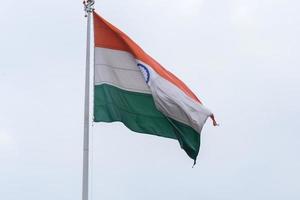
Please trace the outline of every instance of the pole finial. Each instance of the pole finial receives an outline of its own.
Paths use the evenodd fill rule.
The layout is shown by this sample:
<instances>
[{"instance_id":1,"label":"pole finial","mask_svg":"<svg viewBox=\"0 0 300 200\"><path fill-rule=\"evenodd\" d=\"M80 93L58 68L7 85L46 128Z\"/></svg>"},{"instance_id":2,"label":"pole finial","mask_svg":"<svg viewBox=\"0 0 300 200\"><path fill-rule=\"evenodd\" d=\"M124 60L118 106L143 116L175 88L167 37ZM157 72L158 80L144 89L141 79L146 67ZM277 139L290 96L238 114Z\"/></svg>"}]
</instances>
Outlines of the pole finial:
<instances>
[{"instance_id":1,"label":"pole finial","mask_svg":"<svg viewBox=\"0 0 300 200\"><path fill-rule=\"evenodd\" d=\"M87 17L87 14L93 12L94 8L93 6L95 3L95 1L93 0L84 0L83 3L84 5L85 17Z\"/></svg>"}]
</instances>

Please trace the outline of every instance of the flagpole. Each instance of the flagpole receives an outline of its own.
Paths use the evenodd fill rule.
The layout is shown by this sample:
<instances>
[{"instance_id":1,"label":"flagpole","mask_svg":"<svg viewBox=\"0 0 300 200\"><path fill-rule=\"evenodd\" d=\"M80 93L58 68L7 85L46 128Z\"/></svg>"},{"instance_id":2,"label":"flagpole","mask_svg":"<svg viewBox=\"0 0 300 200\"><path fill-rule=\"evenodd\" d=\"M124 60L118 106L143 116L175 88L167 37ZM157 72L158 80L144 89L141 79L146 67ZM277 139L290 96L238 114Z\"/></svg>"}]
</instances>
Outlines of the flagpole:
<instances>
[{"instance_id":1,"label":"flagpole","mask_svg":"<svg viewBox=\"0 0 300 200\"><path fill-rule=\"evenodd\" d=\"M87 21L87 36L86 57L86 62L85 83L85 92L84 113L84 122L83 155L83 168L82 187L82 200L88 200L89 198L89 139L90 117L89 119L90 111L90 45L91 23L91 14L93 11L94 0L86 0L82 3L84 4L84 9L86 13Z\"/></svg>"}]
</instances>

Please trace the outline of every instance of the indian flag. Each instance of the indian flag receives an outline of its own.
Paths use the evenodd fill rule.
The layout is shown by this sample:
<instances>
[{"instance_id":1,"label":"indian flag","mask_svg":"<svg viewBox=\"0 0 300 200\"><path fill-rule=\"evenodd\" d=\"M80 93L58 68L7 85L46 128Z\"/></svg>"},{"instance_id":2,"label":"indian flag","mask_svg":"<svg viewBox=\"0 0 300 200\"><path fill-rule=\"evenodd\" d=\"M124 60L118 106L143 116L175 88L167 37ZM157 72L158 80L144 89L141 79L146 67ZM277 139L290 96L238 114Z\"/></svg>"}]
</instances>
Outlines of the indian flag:
<instances>
[{"instance_id":1,"label":"indian flag","mask_svg":"<svg viewBox=\"0 0 300 200\"><path fill-rule=\"evenodd\" d=\"M175 139L179 141L181 147L190 157L196 161L200 146L200 133L208 117L213 117L212 112L203 106L203 105L193 92L179 79L160 65L159 63L146 53L132 40L128 36L94 12L93 14L94 22L94 39L95 45L94 54L94 122L121 122L132 131L165 137Z\"/></svg>"}]
</instances>

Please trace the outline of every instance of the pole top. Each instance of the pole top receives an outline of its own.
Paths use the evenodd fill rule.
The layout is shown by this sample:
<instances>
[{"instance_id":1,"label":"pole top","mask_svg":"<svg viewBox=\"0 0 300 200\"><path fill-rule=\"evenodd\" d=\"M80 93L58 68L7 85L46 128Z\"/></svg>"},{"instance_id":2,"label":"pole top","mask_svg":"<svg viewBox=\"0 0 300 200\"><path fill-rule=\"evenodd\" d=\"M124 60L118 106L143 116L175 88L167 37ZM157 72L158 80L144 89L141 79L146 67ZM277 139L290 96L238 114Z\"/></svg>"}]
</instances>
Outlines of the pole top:
<instances>
[{"instance_id":1,"label":"pole top","mask_svg":"<svg viewBox=\"0 0 300 200\"><path fill-rule=\"evenodd\" d=\"M86 18L88 14L89 13L93 12L94 8L93 6L95 3L95 1L93 0L84 0L83 2L84 6L85 16Z\"/></svg>"}]
</instances>

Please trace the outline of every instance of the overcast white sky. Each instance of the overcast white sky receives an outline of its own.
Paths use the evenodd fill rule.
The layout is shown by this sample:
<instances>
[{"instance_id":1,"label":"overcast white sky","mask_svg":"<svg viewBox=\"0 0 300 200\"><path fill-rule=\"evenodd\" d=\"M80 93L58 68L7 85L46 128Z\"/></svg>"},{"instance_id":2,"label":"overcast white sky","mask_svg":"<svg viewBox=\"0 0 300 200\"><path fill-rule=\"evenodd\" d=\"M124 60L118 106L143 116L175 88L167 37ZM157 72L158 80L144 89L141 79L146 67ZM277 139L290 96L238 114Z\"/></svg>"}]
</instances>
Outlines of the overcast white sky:
<instances>
[{"instance_id":1,"label":"overcast white sky","mask_svg":"<svg viewBox=\"0 0 300 200\"><path fill-rule=\"evenodd\" d=\"M193 199L216 200L265 200L300 199L300 143L299 124L300 104L300 63L299 59L300 45L300 2L296 0L153 0L149 1L131 0L97 0L96 9L100 14L125 32L168 69L185 81L215 114L221 126L215 129L209 121L203 130L202 143L197 166L192 169L193 161L181 150L177 141L130 132L119 123L110 124L96 123L92 129L93 147L91 191L93 200L172 200ZM41 1L28 0L24 1L2 1L0 8L0 146L0 199L11 200L27 199L34 200L81 200L81 192L84 82L86 24L81 1Z\"/></svg>"}]
</instances>

